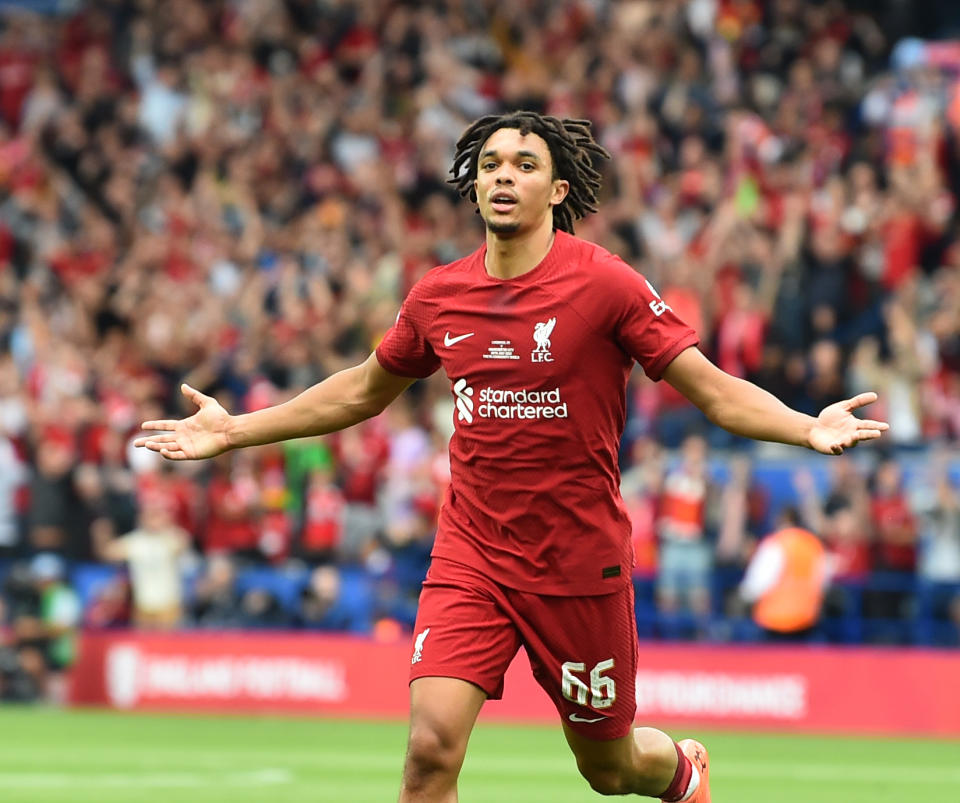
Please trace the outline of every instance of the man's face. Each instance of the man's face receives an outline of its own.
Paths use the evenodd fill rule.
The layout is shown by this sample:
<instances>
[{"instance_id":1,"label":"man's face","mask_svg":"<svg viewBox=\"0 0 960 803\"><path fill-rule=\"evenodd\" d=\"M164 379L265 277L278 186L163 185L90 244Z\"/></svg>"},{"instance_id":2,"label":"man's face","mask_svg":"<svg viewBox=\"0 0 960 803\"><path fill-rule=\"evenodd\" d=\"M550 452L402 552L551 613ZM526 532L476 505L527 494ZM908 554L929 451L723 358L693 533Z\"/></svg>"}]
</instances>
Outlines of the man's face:
<instances>
[{"instance_id":1,"label":"man's face","mask_svg":"<svg viewBox=\"0 0 960 803\"><path fill-rule=\"evenodd\" d=\"M549 211L566 197L569 187L568 181L553 178L553 164L547 143L538 135L531 133L524 136L518 129L502 128L494 132L483 145L479 156L477 177L474 183L480 214L490 232L507 236L532 230L540 224Z\"/></svg>"}]
</instances>

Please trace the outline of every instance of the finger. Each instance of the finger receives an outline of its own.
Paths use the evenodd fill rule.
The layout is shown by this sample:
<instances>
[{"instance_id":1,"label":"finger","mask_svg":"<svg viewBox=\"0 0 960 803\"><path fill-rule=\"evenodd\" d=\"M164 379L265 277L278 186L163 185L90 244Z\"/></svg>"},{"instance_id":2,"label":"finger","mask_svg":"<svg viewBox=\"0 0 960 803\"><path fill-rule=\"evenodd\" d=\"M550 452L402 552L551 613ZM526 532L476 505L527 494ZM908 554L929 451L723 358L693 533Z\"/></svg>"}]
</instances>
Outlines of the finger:
<instances>
[{"instance_id":1,"label":"finger","mask_svg":"<svg viewBox=\"0 0 960 803\"><path fill-rule=\"evenodd\" d=\"M871 420L860 420L858 423L858 429L863 430L874 430L885 431L889 429L889 424L886 422Z\"/></svg>"},{"instance_id":2,"label":"finger","mask_svg":"<svg viewBox=\"0 0 960 803\"><path fill-rule=\"evenodd\" d=\"M175 440L171 441L161 441L154 439L147 439L144 445L147 449L157 452L161 452L165 449L170 450L179 450L179 446Z\"/></svg>"},{"instance_id":3,"label":"finger","mask_svg":"<svg viewBox=\"0 0 960 803\"><path fill-rule=\"evenodd\" d=\"M162 456L167 459L176 461L181 460L186 460L187 456L183 451L178 449L174 450L164 448L159 450Z\"/></svg>"},{"instance_id":4,"label":"finger","mask_svg":"<svg viewBox=\"0 0 960 803\"><path fill-rule=\"evenodd\" d=\"M862 393L844 402L846 409L851 410L859 408L876 401L878 397L875 392L870 391Z\"/></svg>"},{"instance_id":5,"label":"finger","mask_svg":"<svg viewBox=\"0 0 960 803\"><path fill-rule=\"evenodd\" d=\"M186 383L181 384L181 391L185 397L186 397L196 405L201 408L210 403L214 402L213 398L206 395L197 390Z\"/></svg>"},{"instance_id":6,"label":"finger","mask_svg":"<svg viewBox=\"0 0 960 803\"><path fill-rule=\"evenodd\" d=\"M148 421L141 424L141 430L151 430L170 431L175 429L178 422L175 420L156 420L152 421Z\"/></svg>"},{"instance_id":7,"label":"finger","mask_svg":"<svg viewBox=\"0 0 960 803\"><path fill-rule=\"evenodd\" d=\"M857 437L859 441L870 440L879 438L883 435L881 431L874 429L858 430Z\"/></svg>"},{"instance_id":8,"label":"finger","mask_svg":"<svg viewBox=\"0 0 960 803\"><path fill-rule=\"evenodd\" d=\"M177 440L177 436L172 433L167 433L165 434L155 434L139 438L134 441L134 446L146 446L150 443L157 443L164 444L175 443Z\"/></svg>"}]
</instances>

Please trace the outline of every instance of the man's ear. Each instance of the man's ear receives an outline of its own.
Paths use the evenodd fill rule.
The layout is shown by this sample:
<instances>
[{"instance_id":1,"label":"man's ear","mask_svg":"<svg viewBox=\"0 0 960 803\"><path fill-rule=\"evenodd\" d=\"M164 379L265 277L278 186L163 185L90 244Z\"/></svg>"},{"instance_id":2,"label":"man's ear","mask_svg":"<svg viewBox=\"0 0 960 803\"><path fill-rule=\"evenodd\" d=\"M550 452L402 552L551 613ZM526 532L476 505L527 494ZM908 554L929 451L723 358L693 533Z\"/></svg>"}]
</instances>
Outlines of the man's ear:
<instances>
[{"instance_id":1,"label":"man's ear","mask_svg":"<svg viewBox=\"0 0 960 803\"><path fill-rule=\"evenodd\" d=\"M558 179L553 181L553 192L550 201L551 206L556 206L563 202L569 193L569 184L568 180Z\"/></svg>"}]
</instances>

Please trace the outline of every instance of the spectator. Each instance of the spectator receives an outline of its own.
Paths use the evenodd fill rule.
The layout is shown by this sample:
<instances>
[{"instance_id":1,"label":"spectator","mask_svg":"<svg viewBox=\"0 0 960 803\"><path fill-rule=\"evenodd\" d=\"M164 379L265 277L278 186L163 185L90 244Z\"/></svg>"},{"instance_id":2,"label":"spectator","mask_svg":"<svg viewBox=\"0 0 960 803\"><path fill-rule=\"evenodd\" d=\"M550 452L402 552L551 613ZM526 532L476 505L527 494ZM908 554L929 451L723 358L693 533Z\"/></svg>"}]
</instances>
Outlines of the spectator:
<instances>
[{"instance_id":1,"label":"spectator","mask_svg":"<svg viewBox=\"0 0 960 803\"><path fill-rule=\"evenodd\" d=\"M710 611L710 575L713 565L712 546L707 537L707 511L710 483L706 458L707 448L705 439L699 435L688 435L683 442L680 463L666 474L659 504L658 532L660 540L660 564L658 576L658 606L665 612L689 611L700 617L705 617Z\"/></svg>"},{"instance_id":2,"label":"spectator","mask_svg":"<svg viewBox=\"0 0 960 803\"><path fill-rule=\"evenodd\" d=\"M326 468L317 468L309 476L306 493L305 503L304 520L299 548L300 555L310 564L331 562L338 553L343 539L345 500L342 490L333 482L333 472Z\"/></svg>"},{"instance_id":3,"label":"spectator","mask_svg":"<svg viewBox=\"0 0 960 803\"><path fill-rule=\"evenodd\" d=\"M24 604L18 606L12 625L16 640L20 665L45 698L57 702L65 701L65 673L76 657L76 637L81 618L80 603L76 593L67 583L66 567L62 559L54 553L38 553L29 563L29 588L25 589Z\"/></svg>"},{"instance_id":4,"label":"spectator","mask_svg":"<svg viewBox=\"0 0 960 803\"><path fill-rule=\"evenodd\" d=\"M808 470L802 469L795 473L794 482L800 501L802 519L812 531L822 533L826 546L836 563L834 577L839 580L864 580L873 569L872 534L869 513L869 497L865 480L856 463L849 457L843 456L832 465L833 475L830 486L823 495L823 504L814 479Z\"/></svg>"},{"instance_id":5,"label":"spectator","mask_svg":"<svg viewBox=\"0 0 960 803\"><path fill-rule=\"evenodd\" d=\"M868 590L864 596L864 613L871 618L888 621L905 619L910 613L909 608L915 601L913 583L915 575L917 542L917 521L908 504L899 465L895 460L887 459L880 462L874 472L872 485L871 514L874 537L874 569L884 573L882 587ZM884 640L905 641L908 635L896 625L881 624L885 634L877 637Z\"/></svg>"},{"instance_id":6,"label":"spectator","mask_svg":"<svg viewBox=\"0 0 960 803\"><path fill-rule=\"evenodd\" d=\"M416 617L417 605L421 587L428 569L436 531L438 508L432 496L422 496L412 502L412 509L405 517L400 526L390 526L385 532L380 557L385 565L379 567L377 559L368 560L368 566L378 570L377 595L380 612L403 624L412 632Z\"/></svg>"},{"instance_id":7,"label":"spectator","mask_svg":"<svg viewBox=\"0 0 960 803\"><path fill-rule=\"evenodd\" d=\"M631 447L632 467L623 473L621 480L621 493L631 519L634 560L633 574L636 579L654 580L658 565L657 523L659 502L663 489L665 469L665 457L658 443L649 438L638 438Z\"/></svg>"},{"instance_id":8,"label":"spectator","mask_svg":"<svg viewBox=\"0 0 960 803\"><path fill-rule=\"evenodd\" d=\"M258 451L255 471L259 481L261 514L259 518L257 544L263 560L275 565L280 565L289 557L292 547L293 518L288 508L285 464L282 450L266 448Z\"/></svg>"},{"instance_id":9,"label":"spectator","mask_svg":"<svg viewBox=\"0 0 960 803\"><path fill-rule=\"evenodd\" d=\"M36 615L39 603L37 590L33 582L27 564L17 562L6 575L3 585L3 594L0 598L0 613L4 614L0 622L0 699L5 701L28 702L40 699L43 695L46 672L46 662L37 642L40 636Z\"/></svg>"},{"instance_id":10,"label":"spectator","mask_svg":"<svg viewBox=\"0 0 960 803\"><path fill-rule=\"evenodd\" d=\"M128 568L133 601L132 624L143 629L169 629L181 624L183 613L183 587L181 560L189 545L188 536L174 524L169 510L162 504L147 505L143 510L139 527L123 536L108 541L102 545L102 557L108 561L125 563Z\"/></svg>"},{"instance_id":11,"label":"spectator","mask_svg":"<svg viewBox=\"0 0 960 803\"><path fill-rule=\"evenodd\" d=\"M915 574L918 530L916 518L908 502L900 464L895 459L884 459L874 470L871 506L871 514L875 535L875 567L882 570L896 572L906 576Z\"/></svg>"},{"instance_id":12,"label":"spectator","mask_svg":"<svg viewBox=\"0 0 960 803\"><path fill-rule=\"evenodd\" d=\"M919 579L929 586L924 590L929 594L930 614L936 620L953 623L954 627L953 639L942 639L935 636L935 643L955 643L960 641L960 504L955 481L950 477L948 455L941 450L933 455L926 471L914 485L911 497L911 506L919 518L918 558L917 569Z\"/></svg>"},{"instance_id":13,"label":"spectator","mask_svg":"<svg viewBox=\"0 0 960 803\"><path fill-rule=\"evenodd\" d=\"M19 545L20 537L20 529L17 512L17 492L26 478L26 471L23 463L19 458L12 442L3 432L2 424L0 427L0 558L13 555Z\"/></svg>"},{"instance_id":14,"label":"spectator","mask_svg":"<svg viewBox=\"0 0 960 803\"><path fill-rule=\"evenodd\" d=\"M94 558L97 544L107 541L114 536L113 521L109 514L102 474L98 466L86 463L79 466L73 471L73 490L75 505L70 517L68 531L68 542L72 545L71 552L74 559L80 561L86 561Z\"/></svg>"},{"instance_id":15,"label":"spectator","mask_svg":"<svg viewBox=\"0 0 960 803\"><path fill-rule=\"evenodd\" d=\"M83 615L83 624L85 628L98 629L105 629L127 627L131 622L131 592L129 578L124 574L118 574L95 588L92 598L85 603Z\"/></svg>"},{"instance_id":16,"label":"spectator","mask_svg":"<svg viewBox=\"0 0 960 803\"><path fill-rule=\"evenodd\" d=\"M52 551L62 555L73 555L82 550L84 545L69 543L70 516L75 504L72 481L72 462L74 457L68 434L62 432L58 435L52 434L40 441L35 467L35 473L31 479L29 495L31 504L28 516L29 527L28 544L32 551Z\"/></svg>"},{"instance_id":17,"label":"spectator","mask_svg":"<svg viewBox=\"0 0 960 803\"><path fill-rule=\"evenodd\" d=\"M275 629L287 627L291 624L291 617L275 594L269 588L253 587L245 591L239 600L239 626L250 629Z\"/></svg>"},{"instance_id":18,"label":"spectator","mask_svg":"<svg viewBox=\"0 0 960 803\"><path fill-rule=\"evenodd\" d=\"M947 583L960 583L960 501L955 482L950 475L947 454L941 451L934 454L927 470L913 486L911 497L911 509L917 511L920 518L918 574L928 580Z\"/></svg>"},{"instance_id":19,"label":"spectator","mask_svg":"<svg viewBox=\"0 0 960 803\"><path fill-rule=\"evenodd\" d=\"M341 560L355 560L365 555L373 545L375 536L383 527L382 516L377 506L378 489L389 457L389 441L377 418L354 428L338 433L334 439L339 478L346 502L344 524L344 531L340 553Z\"/></svg>"},{"instance_id":20,"label":"spectator","mask_svg":"<svg viewBox=\"0 0 960 803\"><path fill-rule=\"evenodd\" d=\"M751 554L758 534L764 531L769 505L768 493L755 480L750 459L742 455L737 455L729 460L730 475L720 495L719 501L718 532L716 547L716 557L718 564L734 567L743 567Z\"/></svg>"},{"instance_id":21,"label":"spectator","mask_svg":"<svg viewBox=\"0 0 960 803\"><path fill-rule=\"evenodd\" d=\"M112 533L123 533L131 531L136 525L137 506L136 493L136 480L133 472L126 462L124 455L125 440L116 430L108 429L103 432L99 445L100 468L103 486L103 512L109 520Z\"/></svg>"},{"instance_id":22,"label":"spectator","mask_svg":"<svg viewBox=\"0 0 960 803\"><path fill-rule=\"evenodd\" d=\"M739 589L741 597L752 606L752 617L768 640L806 641L813 635L821 612L825 588L831 577L827 553L818 537L799 526L800 518L796 510L788 507L780 512L774 532L763 538L751 559Z\"/></svg>"},{"instance_id":23,"label":"spectator","mask_svg":"<svg viewBox=\"0 0 960 803\"><path fill-rule=\"evenodd\" d=\"M345 592L344 583L340 570L334 565L317 566L310 574L309 580L301 595L299 622L301 627L318 630L333 630L357 632L369 632L371 627L369 616L362 601L349 598Z\"/></svg>"},{"instance_id":24,"label":"spectator","mask_svg":"<svg viewBox=\"0 0 960 803\"><path fill-rule=\"evenodd\" d=\"M194 585L191 603L191 620L197 625L204 628L227 628L240 626L241 622L239 607L240 599L236 586L236 575L233 561L229 555L222 553L215 553L208 556L202 571Z\"/></svg>"},{"instance_id":25,"label":"spectator","mask_svg":"<svg viewBox=\"0 0 960 803\"><path fill-rule=\"evenodd\" d=\"M202 543L205 554L228 552L255 562L260 556L257 520L260 512L260 498L258 484L253 472L249 453L237 461L234 454L228 454L214 462L213 474L207 487L207 519Z\"/></svg>"}]
</instances>

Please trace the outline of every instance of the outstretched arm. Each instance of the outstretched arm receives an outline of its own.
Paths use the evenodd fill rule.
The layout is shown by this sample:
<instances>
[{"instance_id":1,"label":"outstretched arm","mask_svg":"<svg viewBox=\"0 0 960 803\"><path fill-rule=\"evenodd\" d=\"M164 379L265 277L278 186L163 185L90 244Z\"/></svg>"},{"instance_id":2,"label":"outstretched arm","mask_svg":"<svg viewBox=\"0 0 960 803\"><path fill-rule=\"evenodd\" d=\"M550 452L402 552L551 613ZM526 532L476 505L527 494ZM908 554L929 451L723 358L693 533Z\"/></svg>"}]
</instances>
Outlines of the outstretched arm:
<instances>
[{"instance_id":1,"label":"outstretched arm","mask_svg":"<svg viewBox=\"0 0 960 803\"><path fill-rule=\"evenodd\" d=\"M393 375L382 368L374 353L363 364L336 373L285 403L243 415L230 416L217 401L185 384L181 388L184 395L198 406L198 411L186 419L147 421L140 428L156 432L137 439L134 445L151 449L172 460L201 459L211 457L231 449L329 433L343 429L378 414L416 379Z\"/></svg>"},{"instance_id":2,"label":"outstretched arm","mask_svg":"<svg viewBox=\"0 0 960 803\"><path fill-rule=\"evenodd\" d=\"M749 382L730 375L715 366L697 348L688 348L676 357L664 371L663 378L704 412L710 421L739 436L806 447L827 454L841 454L845 448L851 448L861 441L879 438L889 427L885 422L860 419L853 415L854 410L876 400L876 393L864 393L826 407L816 418L791 409L770 393Z\"/></svg>"}]
</instances>

